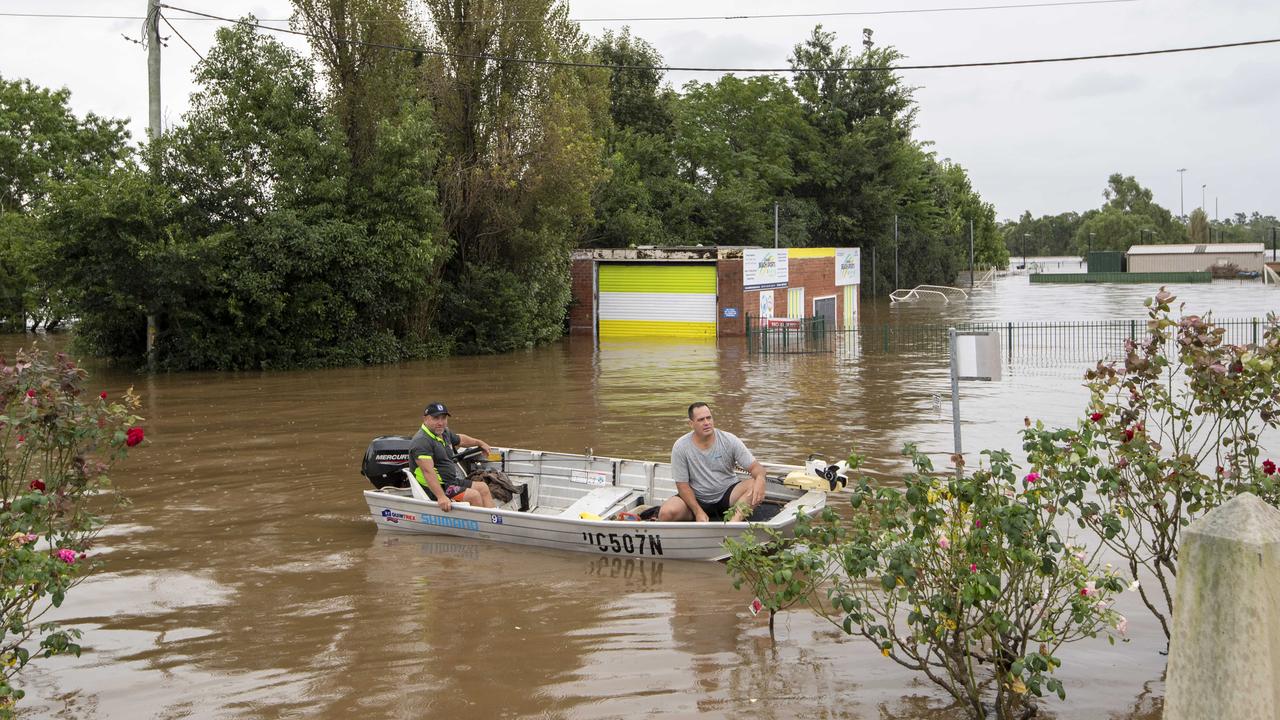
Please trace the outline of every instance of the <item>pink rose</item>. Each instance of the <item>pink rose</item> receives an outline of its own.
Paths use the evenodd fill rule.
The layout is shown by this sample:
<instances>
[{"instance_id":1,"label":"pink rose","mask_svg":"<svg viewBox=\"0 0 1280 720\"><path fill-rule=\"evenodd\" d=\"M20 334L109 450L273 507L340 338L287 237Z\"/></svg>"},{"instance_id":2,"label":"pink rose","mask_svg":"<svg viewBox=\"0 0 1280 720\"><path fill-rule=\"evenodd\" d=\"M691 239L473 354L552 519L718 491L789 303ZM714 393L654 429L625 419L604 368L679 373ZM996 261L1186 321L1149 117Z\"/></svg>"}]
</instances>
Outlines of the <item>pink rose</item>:
<instances>
[{"instance_id":1,"label":"pink rose","mask_svg":"<svg viewBox=\"0 0 1280 720\"><path fill-rule=\"evenodd\" d=\"M77 553L71 549L61 548L56 553L57 558L69 565L75 563L77 559Z\"/></svg>"},{"instance_id":2,"label":"pink rose","mask_svg":"<svg viewBox=\"0 0 1280 720\"><path fill-rule=\"evenodd\" d=\"M971 563L969 567L971 573L975 573L977 572L977 568L976 563Z\"/></svg>"},{"instance_id":3,"label":"pink rose","mask_svg":"<svg viewBox=\"0 0 1280 720\"><path fill-rule=\"evenodd\" d=\"M1024 479L1027 484L1033 484L1037 482L1040 478L1039 474L1035 472L1031 472L1026 475Z\"/></svg>"},{"instance_id":4,"label":"pink rose","mask_svg":"<svg viewBox=\"0 0 1280 720\"><path fill-rule=\"evenodd\" d=\"M945 550L950 548L950 543L948 538L944 536L940 536L938 539L938 544L941 548Z\"/></svg>"}]
</instances>

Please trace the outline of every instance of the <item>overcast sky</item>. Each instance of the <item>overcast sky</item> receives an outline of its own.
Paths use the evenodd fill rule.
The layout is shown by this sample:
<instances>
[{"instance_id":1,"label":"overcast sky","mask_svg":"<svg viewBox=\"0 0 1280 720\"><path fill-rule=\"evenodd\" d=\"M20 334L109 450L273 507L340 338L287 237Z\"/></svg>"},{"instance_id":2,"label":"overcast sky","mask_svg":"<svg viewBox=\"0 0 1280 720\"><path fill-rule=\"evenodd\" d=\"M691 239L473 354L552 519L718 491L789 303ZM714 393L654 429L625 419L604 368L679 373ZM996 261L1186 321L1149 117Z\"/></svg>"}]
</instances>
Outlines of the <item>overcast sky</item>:
<instances>
[{"instance_id":1,"label":"overcast sky","mask_svg":"<svg viewBox=\"0 0 1280 720\"><path fill-rule=\"evenodd\" d=\"M1279 215L1280 44L1172 55L1030 66L904 72L920 103L918 138L933 142L937 154L966 166L977 190L1006 218L1099 207L1107 176L1115 171L1134 176L1176 215L1182 201L1188 213L1206 197L1206 211L1224 218L1241 211ZM1280 38L1280 4L1275 0L1137 0L1081 6L811 18L675 21L583 22L585 31L594 34L626 24L660 51L669 65L784 67L792 47L819 22L856 48L864 26L874 29L876 43L895 45L915 64L985 61L1136 51ZM144 136L147 106L145 51L121 36L139 37L141 21L0 17L0 75L71 90L74 110L130 118L134 137ZM679 2L672 0L573 0L570 14L579 18L872 11L1019 4L1029 0L827 0ZM177 122L186 109L195 54L171 36L163 60L163 104L167 122ZM0 0L0 12L143 15L147 0ZM252 12L260 18L288 18L288 0L168 0L170 4L231 17ZM202 53L211 45L216 22L187 20L177 11L166 11L176 28ZM677 87L692 78L714 80L714 74L670 76ZM1180 194L1178 168L1186 167L1184 191ZM279 36L293 46L304 47L300 39Z\"/></svg>"}]
</instances>

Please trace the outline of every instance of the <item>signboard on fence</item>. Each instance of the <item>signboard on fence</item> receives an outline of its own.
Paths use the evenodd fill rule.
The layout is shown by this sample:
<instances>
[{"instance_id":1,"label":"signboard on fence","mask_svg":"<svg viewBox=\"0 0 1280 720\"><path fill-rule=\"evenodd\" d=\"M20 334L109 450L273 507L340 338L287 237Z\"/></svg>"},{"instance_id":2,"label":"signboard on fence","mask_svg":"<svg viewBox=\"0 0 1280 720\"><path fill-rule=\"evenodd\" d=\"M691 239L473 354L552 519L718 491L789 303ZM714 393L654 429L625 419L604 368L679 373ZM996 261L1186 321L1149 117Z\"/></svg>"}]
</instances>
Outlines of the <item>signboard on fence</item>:
<instances>
[{"instance_id":1,"label":"signboard on fence","mask_svg":"<svg viewBox=\"0 0 1280 720\"><path fill-rule=\"evenodd\" d=\"M756 290L788 287L788 255L786 249L771 249L747 248L743 251L743 290Z\"/></svg>"},{"instance_id":2,"label":"signboard on fence","mask_svg":"<svg viewBox=\"0 0 1280 720\"><path fill-rule=\"evenodd\" d=\"M843 286L860 284L860 248L836 248L835 253L835 286Z\"/></svg>"}]
</instances>

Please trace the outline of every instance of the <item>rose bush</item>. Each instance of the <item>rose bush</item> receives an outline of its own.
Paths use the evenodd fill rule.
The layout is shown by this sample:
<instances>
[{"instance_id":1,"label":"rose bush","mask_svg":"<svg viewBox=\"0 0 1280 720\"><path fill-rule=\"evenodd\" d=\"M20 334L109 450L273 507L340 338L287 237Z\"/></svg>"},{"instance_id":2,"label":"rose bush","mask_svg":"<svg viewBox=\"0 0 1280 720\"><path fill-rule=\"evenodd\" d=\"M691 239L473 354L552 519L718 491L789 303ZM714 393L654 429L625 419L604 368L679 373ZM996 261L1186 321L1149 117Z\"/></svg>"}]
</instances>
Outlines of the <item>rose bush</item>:
<instances>
[{"instance_id":1,"label":"rose bush","mask_svg":"<svg viewBox=\"0 0 1280 720\"><path fill-rule=\"evenodd\" d=\"M853 519L843 519L830 508L811 523L800 523L793 538L774 537L763 545L748 538L731 545L729 568L737 584L749 584L766 607L776 610L803 601L847 633L868 639L884 655L906 668L920 672L951 695L967 717L1012 719L1030 711L1035 698L1051 693L1065 698L1065 688L1053 672L1062 663L1055 652L1065 643L1106 633L1113 641L1126 620L1111 608L1113 597L1124 589L1124 580L1108 568L1100 568L1071 537L1061 535L1056 485L1035 471L1020 477L1007 452L985 452L991 465L969 475L936 475L928 458L907 445L914 470L903 479L903 487L874 487L865 476L852 485Z\"/></svg>"},{"instance_id":2,"label":"rose bush","mask_svg":"<svg viewBox=\"0 0 1280 720\"><path fill-rule=\"evenodd\" d=\"M1236 345L1225 341L1227 330L1206 317L1188 314L1175 317L1170 307L1176 298L1163 289L1148 302L1147 337L1126 342L1123 362L1099 362L1085 377L1091 396L1087 417L1074 428L1047 429L1039 422L1024 432L1024 449L1031 464L1062 490L1057 502L1071 507L1079 522L1127 562L1129 573L1135 580L1143 573L1154 580L1140 584L1141 597L1168 637L1182 528L1239 492L1251 492L1274 505L1280 503L1280 482L1273 460L1260 457L1261 434L1280 425L1280 327L1271 315L1256 344Z\"/></svg>"},{"instance_id":3,"label":"rose bush","mask_svg":"<svg viewBox=\"0 0 1280 720\"><path fill-rule=\"evenodd\" d=\"M69 590L85 578L96 564L88 553L107 516L123 500L109 491L108 468L142 440L142 429L137 427L139 402L131 390L117 401L108 403L104 393L83 398L87 373L63 354L51 356L36 350L18 352L13 362L0 358L0 661L0 717L11 717L24 692L14 686L15 677L33 657L79 652L78 631L41 621L50 608L60 606Z\"/></svg>"}]
</instances>

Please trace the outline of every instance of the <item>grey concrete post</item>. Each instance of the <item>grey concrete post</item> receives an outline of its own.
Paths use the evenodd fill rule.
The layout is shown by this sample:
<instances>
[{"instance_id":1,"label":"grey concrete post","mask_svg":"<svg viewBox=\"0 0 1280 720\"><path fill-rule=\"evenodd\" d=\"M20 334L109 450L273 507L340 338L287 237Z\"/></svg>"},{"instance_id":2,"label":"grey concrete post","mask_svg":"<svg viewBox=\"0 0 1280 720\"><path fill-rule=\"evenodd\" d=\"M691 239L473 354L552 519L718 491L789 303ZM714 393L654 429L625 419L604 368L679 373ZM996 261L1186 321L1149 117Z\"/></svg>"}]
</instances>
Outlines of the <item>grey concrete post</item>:
<instances>
[{"instance_id":1,"label":"grey concrete post","mask_svg":"<svg viewBox=\"0 0 1280 720\"><path fill-rule=\"evenodd\" d=\"M1163 720L1280 720L1280 511L1248 493L1235 497L1186 527L1180 550Z\"/></svg>"}]
</instances>

